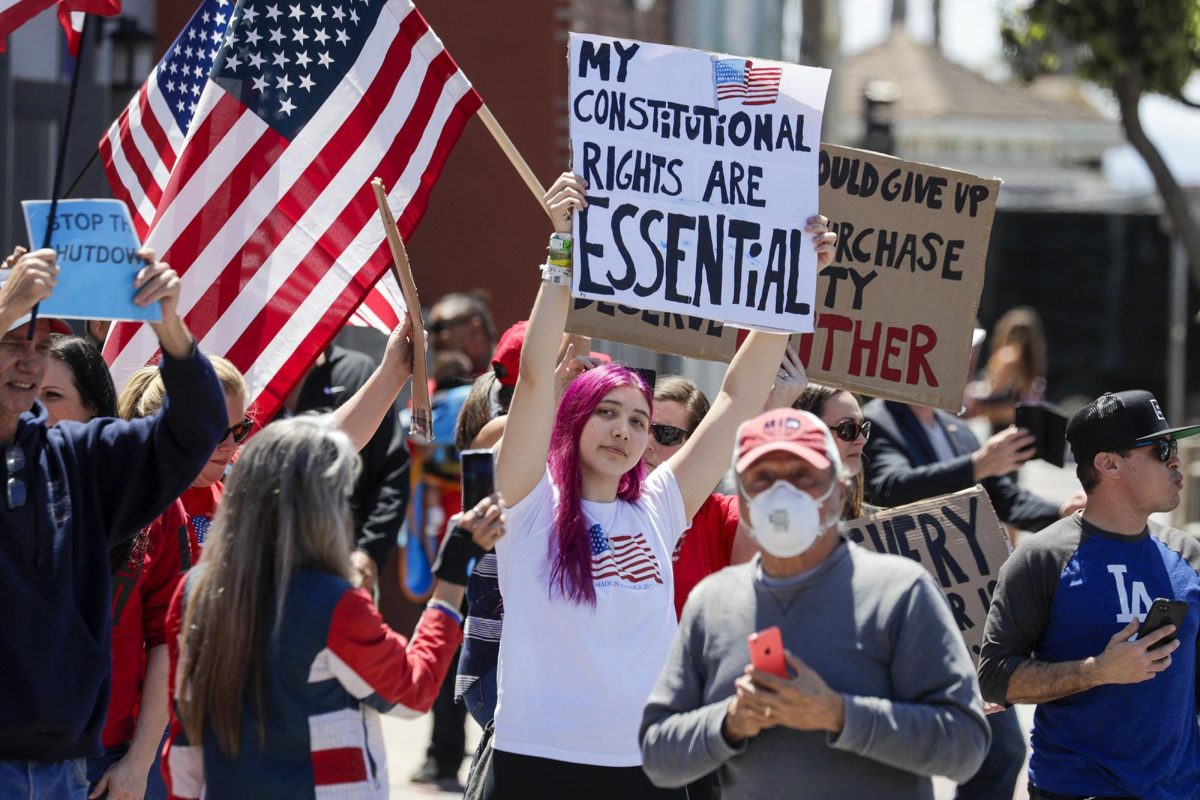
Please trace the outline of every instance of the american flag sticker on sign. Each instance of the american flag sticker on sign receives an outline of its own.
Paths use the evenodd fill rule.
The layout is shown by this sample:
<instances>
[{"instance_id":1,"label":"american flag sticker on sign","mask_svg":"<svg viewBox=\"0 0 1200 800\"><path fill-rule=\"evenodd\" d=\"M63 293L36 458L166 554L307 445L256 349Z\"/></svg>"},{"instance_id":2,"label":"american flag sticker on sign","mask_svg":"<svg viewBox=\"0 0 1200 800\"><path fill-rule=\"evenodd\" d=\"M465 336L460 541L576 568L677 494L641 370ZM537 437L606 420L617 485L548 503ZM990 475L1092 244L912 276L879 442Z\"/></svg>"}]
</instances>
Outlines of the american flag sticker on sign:
<instances>
[{"instance_id":1,"label":"american flag sticker on sign","mask_svg":"<svg viewBox=\"0 0 1200 800\"><path fill-rule=\"evenodd\" d=\"M741 99L741 105L766 105L775 103L778 97L782 68L774 66L755 66L753 61L739 58L717 59L713 58L713 73L714 87L718 103L723 100Z\"/></svg>"}]
</instances>

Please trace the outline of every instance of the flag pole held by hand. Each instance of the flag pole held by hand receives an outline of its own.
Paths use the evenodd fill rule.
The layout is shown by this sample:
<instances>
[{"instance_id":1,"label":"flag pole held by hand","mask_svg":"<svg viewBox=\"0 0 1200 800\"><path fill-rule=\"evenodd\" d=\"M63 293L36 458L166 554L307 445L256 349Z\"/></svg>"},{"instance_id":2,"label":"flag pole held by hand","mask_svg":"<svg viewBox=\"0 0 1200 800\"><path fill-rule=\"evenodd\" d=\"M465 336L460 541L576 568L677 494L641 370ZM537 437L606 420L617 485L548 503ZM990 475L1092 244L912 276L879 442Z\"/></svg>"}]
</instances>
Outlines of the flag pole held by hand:
<instances>
[{"instance_id":1,"label":"flag pole held by hand","mask_svg":"<svg viewBox=\"0 0 1200 800\"><path fill-rule=\"evenodd\" d=\"M385 233L393 258L392 270L401 287L411 326L411 338L413 347L412 412L410 438L418 444L429 444L433 442L432 416L425 359L426 347L420 303L406 251L388 202L386 189L378 177L371 182Z\"/></svg>"}]
</instances>

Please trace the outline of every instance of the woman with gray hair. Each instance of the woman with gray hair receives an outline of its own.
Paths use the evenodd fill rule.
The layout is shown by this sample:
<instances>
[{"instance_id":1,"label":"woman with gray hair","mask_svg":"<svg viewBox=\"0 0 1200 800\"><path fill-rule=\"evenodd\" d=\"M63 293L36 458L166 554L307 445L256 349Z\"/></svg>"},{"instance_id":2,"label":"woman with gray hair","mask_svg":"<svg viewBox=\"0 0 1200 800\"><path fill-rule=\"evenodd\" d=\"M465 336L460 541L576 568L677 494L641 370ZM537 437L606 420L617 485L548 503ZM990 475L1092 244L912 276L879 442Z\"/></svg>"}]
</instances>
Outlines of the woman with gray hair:
<instances>
[{"instance_id":1,"label":"woman with gray hair","mask_svg":"<svg viewBox=\"0 0 1200 800\"><path fill-rule=\"evenodd\" d=\"M359 463L352 443L330 415L288 419L262 429L243 450L226 486L201 564L192 571L172 602L167 623L175 714L165 767L172 797L315 797L317 787L334 787L358 797L387 797L388 783L378 712L394 709L414 716L429 710L460 641L465 561L460 575L438 583L410 642L386 626L366 592L353 588L349 579L352 530L349 497Z\"/></svg>"}]
</instances>

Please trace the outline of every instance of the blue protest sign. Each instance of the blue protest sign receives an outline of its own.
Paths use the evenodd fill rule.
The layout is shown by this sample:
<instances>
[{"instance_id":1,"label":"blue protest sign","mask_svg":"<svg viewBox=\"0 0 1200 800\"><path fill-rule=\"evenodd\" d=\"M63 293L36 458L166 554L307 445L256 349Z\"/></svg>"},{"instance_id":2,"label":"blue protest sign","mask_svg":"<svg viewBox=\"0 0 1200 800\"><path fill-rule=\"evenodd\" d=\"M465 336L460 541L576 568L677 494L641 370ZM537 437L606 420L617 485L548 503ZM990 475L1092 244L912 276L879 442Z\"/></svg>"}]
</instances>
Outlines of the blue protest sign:
<instances>
[{"instance_id":1,"label":"blue protest sign","mask_svg":"<svg viewBox=\"0 0 1200 800\"><path fill-rule=\"evenodd\" d=\"M119 201L110 199L59 200L50 245L57 253L60 273L53 295L39 305L41 315L61 318L145 321L158 322L162 320L160 304L143 307L134 304L134 278L146 263L136 255L141 246L134 231L127 207ZM51 201L22 201L28 236L34 250L44 241Z\"/></svg>"}]
</instances>

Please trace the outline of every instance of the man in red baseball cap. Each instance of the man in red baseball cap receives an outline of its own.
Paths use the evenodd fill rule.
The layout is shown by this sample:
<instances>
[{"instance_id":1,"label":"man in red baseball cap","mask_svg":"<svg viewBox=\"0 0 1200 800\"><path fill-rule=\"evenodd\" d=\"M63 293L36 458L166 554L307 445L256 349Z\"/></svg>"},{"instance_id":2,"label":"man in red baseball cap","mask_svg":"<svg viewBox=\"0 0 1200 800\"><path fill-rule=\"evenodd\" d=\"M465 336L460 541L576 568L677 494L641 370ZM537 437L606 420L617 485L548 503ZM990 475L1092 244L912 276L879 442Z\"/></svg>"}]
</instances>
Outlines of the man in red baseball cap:
<instances>
[{"instance_id":1,"label":"man in red baseball cap","mask_svg":"<svg viewBox=\"0 0 1200 800\"><path fill-rule=\"evenodd\" d=\"M990 739L971 659L940 587L922 566L905 558L867 551L839 536L839 523L848 481L828 427L811 413L788 408L765 412L743 424L738 433L735 458L741 516L758 544L759 554L749 563L727 568L703 580L689 596L672 651L646 707L641 732L643 768L657 786L682 786L719 769L722 798L931 797L931 775L945 775L960 781L970 778L982 761ZM765 642L777 635L784 650L786 677L748 665L747 636L762 630Z\"/></svg>"}]
</instances>

